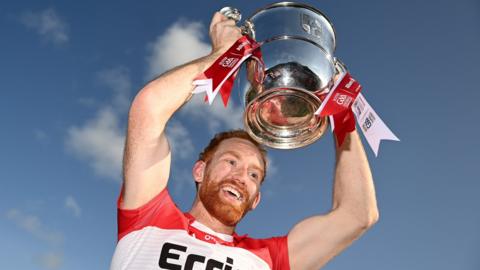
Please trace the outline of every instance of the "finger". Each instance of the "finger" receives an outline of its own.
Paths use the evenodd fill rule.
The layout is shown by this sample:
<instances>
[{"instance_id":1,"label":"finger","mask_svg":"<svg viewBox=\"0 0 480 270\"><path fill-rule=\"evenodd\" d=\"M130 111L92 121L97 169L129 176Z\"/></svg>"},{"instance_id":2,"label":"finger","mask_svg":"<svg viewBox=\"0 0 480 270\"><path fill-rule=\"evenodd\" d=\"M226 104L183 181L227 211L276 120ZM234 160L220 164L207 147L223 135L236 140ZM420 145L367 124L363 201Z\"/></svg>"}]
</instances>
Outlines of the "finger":
<instances>
[{"instance_id":1,"label":"finger","mask_svg":"<svg viewBox=\"0 0 480 270\"><path fill-rule=\"evenodd\" d=\"M236 22L232 19L228 19L228 18L225 20L217 23L220 25L225 26L236 26Z\"/></svg>"},{"instance_id":2,"label":"finger","mask_svg":"<svg viewBox=\"0 0 480 270\"><path fill-rule=\"evenodd\" d=\"M218 31L222 32L226 31L230 32L234 31L235 32L241 33L241 31L240 27L237 26L234 21L229 19L230 20L220 22L212 26L211 33L214 32L218 32Z\"/></svg>"},{"instance_id":3,"label":"finger","mask_svg":"<svg viewBox=\"0 0 480 270\"><path fill-rule=\"evenodd\" d=\"M242 34L241 28L235 25L218 25L218 24L214 27L219 27L215 30L219 30L222 29L221 32L221 33L226 34L229 36L236 36L240 37Z\"/></svg>"}]
</instances>

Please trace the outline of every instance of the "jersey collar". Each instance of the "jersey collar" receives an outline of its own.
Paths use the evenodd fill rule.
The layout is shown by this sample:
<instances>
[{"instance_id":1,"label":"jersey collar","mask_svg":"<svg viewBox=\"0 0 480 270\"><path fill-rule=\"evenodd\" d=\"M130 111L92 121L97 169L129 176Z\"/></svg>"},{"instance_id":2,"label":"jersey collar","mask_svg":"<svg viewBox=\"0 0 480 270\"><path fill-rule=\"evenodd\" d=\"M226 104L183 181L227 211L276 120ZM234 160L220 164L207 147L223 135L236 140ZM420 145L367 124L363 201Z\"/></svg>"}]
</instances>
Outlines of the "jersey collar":
<instances>
[{"instance_id":1,"label":"jersey collar","mask_svg":"<svg viewBox=\"0 0 480 270\"><path fill-rule=\"evenodd\" d=\"M235 240L238 238L242 238L241 236L239 237L235 232L231 235L216 232L207 226L203 224L198 221L189 213L184 213L185 217L189 220L189 233L199 239L205 241L215 243L220 243L226 245L233 245Z\"/></svg>"}]
</instances>

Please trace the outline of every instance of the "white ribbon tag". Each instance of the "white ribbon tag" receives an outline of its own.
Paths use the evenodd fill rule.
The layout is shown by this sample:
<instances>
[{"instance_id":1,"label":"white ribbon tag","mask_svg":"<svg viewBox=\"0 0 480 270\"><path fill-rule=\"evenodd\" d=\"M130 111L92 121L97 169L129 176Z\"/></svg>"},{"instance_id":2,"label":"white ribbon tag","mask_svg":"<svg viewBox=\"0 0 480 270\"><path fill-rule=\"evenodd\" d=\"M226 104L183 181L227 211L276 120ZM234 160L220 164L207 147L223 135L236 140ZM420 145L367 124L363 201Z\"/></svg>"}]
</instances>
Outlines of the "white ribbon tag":
<instances>
[{"instance_id":1,"label":"white ribbon tag","mask_svg":"<svg viewBox=\"0 0 480 270\"><path fill-rule=\"evenodd\" d=\"M217 88L215 92L213 92L213 84L212 79L205 79L201 80L195 80L193 84L195 85L195 87L191 94L195 94L206 93L207 95L207 99L210 105L212 104L214 99L220 90L218 89Z\"/></svg>"},{"instance_id":2,"label":"white ribbon tag","mask_svg":"<svg viewBox=\"0 0 480 270\"><path fill-rule=\"evenodd\" d=\"M352 109L355 115L362 132L370 146L376 156L378 156L378 153L381 140L387 140L400 141L396 136L386 125L382 120L376 113L366 100L361 93L357 97L353 104Z\"/></svg>"},{"instance_id":3,"label":"white ribbon tag","mask_svg":"<svg viewBox=\"0 0 480 270\"><path fill-rule=\"evenodd\" d=\"M254 53L254 50L261 46L248 36L242 36L208 68L194 79L193 84L195 88L192 92L192 94L206 93L209 104L212 105L214 99L219 92L221 96L226 107L230 96L234 80L238 70L241 64Z\"/></svg>"}]
</instances>

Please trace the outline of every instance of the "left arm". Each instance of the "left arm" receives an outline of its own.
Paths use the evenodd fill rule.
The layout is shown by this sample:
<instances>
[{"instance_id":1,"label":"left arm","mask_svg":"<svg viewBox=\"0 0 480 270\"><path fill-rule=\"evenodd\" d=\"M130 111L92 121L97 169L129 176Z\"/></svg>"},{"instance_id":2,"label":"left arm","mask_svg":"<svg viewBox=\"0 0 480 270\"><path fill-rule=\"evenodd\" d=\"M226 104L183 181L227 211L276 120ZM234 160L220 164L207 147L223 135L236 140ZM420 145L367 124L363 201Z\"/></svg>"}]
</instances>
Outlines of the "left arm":
<instances>
[{"instance_id":1,"label":"left arm","mask_svg":"<svg viewBox=\"0 0 480 270\"><path fill-rule=\"evenodd\" d=\"M295 225L288 235L288 249L291 269L318 269L323 266L347 247L360 236L378 220L378 213L374 185L367 158L357 131L347 134L342 147L336 146L337 154L332 209L328 214L315 216L306 219Z\"/></svg>"}]
</instances>

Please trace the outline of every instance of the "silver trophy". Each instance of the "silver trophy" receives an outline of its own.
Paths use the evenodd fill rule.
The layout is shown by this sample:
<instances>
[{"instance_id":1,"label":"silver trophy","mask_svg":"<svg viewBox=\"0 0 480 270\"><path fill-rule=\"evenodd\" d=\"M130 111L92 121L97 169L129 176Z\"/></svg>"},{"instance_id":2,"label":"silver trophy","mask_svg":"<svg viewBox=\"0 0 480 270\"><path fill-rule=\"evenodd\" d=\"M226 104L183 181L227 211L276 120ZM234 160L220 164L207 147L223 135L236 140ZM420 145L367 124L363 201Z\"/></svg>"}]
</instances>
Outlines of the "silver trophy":
<instances>
[{"instance_id":1,"label":"silver trophy","mask_svg":"<svg viewBox=\"0 0 480 270\"><path fill-rule=\"evenodd\" d=\"M338 69L343 66L336 61L333 55L335 48L335 31L331 23L325 15L316 8L303 4L291 2L281 2L272 4L257 11L245 21L241 27L244 34L248 35L261 44L261 52L263 63L253 59L247 60L243 65L239 78L238 86L241 90L245 104L244 122L246 131L257 141L267 146L282 149L291 149L305 146L319 139L324 133L328 125L328 118L317 117L314 113L320 106L323 99L333 86L337 75L342 71ZM219 12L238 22L242 16L236 8L225 7Z\"/></svg>"}]
</instances>

